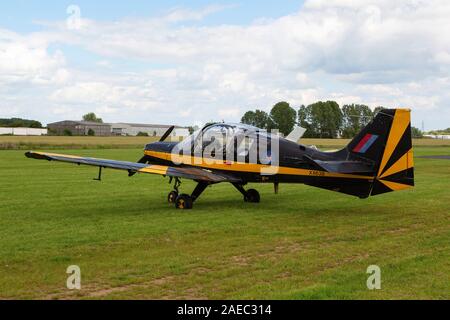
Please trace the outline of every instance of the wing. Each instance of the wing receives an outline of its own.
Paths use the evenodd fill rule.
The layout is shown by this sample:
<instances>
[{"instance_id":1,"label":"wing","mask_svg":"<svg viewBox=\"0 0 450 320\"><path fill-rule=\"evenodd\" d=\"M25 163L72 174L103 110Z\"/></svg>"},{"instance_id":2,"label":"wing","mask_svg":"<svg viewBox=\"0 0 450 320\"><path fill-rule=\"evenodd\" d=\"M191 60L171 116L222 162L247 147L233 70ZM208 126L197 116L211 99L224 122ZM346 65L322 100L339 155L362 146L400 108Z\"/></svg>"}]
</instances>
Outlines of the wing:
<instances>
[{"instance_id":1,"label":"wing","mask_svg":"<svg viewBox=\"0 0 450 320\"><path fill-rule=\"evenodd\" d=\"M139 163L102 159L82 157L70 155L66 155L50 153L30 152L26 152L26 157L34 159L65 162L72 163L79 165L86 165L128 171L129 175L136 173L142 173L155 174L164 176L184 178L199 181L203 181L211 183L230 182L241 182L241 179L220 173L214 173L208 170L197 168L164 166L158 165L151 165Z\"/></svg>"}]
</instances>

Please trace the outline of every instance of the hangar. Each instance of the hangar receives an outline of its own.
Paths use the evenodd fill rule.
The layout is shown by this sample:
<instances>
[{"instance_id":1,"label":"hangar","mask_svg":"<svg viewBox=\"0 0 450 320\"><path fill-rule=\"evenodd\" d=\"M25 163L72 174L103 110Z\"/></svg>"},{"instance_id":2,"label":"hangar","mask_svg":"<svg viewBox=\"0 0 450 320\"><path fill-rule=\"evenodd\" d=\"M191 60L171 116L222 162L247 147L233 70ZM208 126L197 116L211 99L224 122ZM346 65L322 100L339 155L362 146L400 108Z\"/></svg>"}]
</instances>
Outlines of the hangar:
<instances>
[{"instance_id":1,"label":"hangar","mask_svg":"<svg viewBox=\"0 0 450 320\"><path fill-rule=\"evenodd\" d=\"M122 123L115 123L111 125L112 134L122 136L136 136L140 133L145 133L151 136L159 137L163 136L166 131L172 126L170 125L146 124ZM190 134L188 129L186 128L176 126L174 131L172 132L172 136L177 137L186 137Z\"/></svg>"},{"instance_id":2,"label":"hangar","mask_svg":"<svg viewBox=\"0 0 450 320\"><path fill-rule=\"evenodd\" d=\"M59 135L66 135L69 131L71 135L79 136L83 136L88 135L90 130L92 130L95 136L111 136L111 125L102 123L83 121L75 121L65 120L67 121L62 121L48 124L48 128L50 132Z\"/></svg>"}]
</instances>

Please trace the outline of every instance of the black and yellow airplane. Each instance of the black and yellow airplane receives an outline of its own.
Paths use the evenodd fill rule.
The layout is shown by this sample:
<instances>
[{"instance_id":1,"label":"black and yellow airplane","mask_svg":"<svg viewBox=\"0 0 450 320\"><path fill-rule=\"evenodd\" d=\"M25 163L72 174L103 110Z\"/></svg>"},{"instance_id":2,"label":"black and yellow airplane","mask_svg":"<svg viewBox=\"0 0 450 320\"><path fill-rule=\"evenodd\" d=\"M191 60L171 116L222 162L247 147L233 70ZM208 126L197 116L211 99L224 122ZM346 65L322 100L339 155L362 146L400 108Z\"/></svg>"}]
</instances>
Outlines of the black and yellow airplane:
<instances>
[{"instance_id":1,"label":"black and yellow airplane","mask_svg":"<svg viewBox=\"0 0 450 320\"><path fill-rule=\"evenodd\" d=\"M233 184L244 197L245 202L260 203L260 195L255 189L245 190L247 183L274 183L276 193L280 183L300 183L363 198L414 187L413 153L411 135L410 110L402 109L386 109L379 112L373 120L342 150L335 152L323 152L282 138L278 138L278 156L270 153L275 151L271 134L251 126L236 124L216 124L207 126L181 142L164 142L173 131L172 127L159 142L149 144L145 147L144 156L138 163L37 152L27 152L26 156L30 158L66 162L99 167L99 176L97 180L101 180L102 169L108 168L128 171L130 177L137 173L155 174L170 178L170 182L174 181L174 190L169 193L168 201L180 209L191 209L194 203L208 186L225 182ZM197 186L191 195L178 193L182 178L197 181ZM252 158L248 153L257 144L258 155ZM267 151L261 156L260 148ZM217 147L210 147L213 142ZM276 166L273 160L277 157Z\"/></svg>"}]
</instances>

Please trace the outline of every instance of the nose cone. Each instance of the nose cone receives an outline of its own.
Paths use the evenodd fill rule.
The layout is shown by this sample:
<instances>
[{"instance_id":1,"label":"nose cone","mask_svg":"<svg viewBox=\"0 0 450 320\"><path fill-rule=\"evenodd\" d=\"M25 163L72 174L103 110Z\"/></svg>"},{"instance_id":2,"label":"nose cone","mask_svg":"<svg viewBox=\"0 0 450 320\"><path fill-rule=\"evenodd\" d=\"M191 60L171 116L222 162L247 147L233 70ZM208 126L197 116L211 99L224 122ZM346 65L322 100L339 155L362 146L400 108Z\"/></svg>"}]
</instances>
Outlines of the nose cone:
<instances>
[{"instance_id":1,"label":"nose cone","mask_svg":"<svg viewBox=\"0 0 450 320\"><path fill-rule=\"evenodd\" d=\"M177 142L156 142L148 144L147 144L145 148L146 151L152 151L159 152L170 153L174 148L177 144Z\"/></svg>"}]
</instances>

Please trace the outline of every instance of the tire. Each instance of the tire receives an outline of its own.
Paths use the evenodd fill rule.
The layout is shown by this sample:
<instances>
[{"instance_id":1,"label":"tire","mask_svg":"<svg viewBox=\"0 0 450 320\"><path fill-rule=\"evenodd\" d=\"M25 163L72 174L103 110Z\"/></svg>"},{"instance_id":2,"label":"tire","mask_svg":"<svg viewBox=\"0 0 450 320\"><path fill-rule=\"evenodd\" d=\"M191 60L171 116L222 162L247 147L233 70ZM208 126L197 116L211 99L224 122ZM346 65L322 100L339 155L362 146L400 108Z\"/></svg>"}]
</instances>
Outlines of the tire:
<instances>
[{"instance_id":1,"label":"tire","mask_svg":"<svg viewBox=\"0 0 450 320\"><path fill-rule=\"evenodd\" d=\"M175 191L173 191L168 194L168 201L170 204L174 204L176 202L176 198L177 199L179 194Z\"/></svg>"},{"instance_id":2,"label":"tire","mask_svg":"<svg viewBox=\"0 0 450 320\"><path fill-rule=\"evenodd\" d=\"M253 189L249 189L247 192L247 194L244 198L245 202L254 203L260 203L260 195L258 191Z\"/></svg>"},{"instance_id":3,"label":"tire","mask_svg":"<svg viewBox=\"0 0 450 320\"><path fill-rule=\"evenodd\" d=\"M178 209L185 210L189 210L193 208L193 201L191 197L191 196L184 194L178 196L175 202L175 207Z\"/></svg>"}]
</instances>

